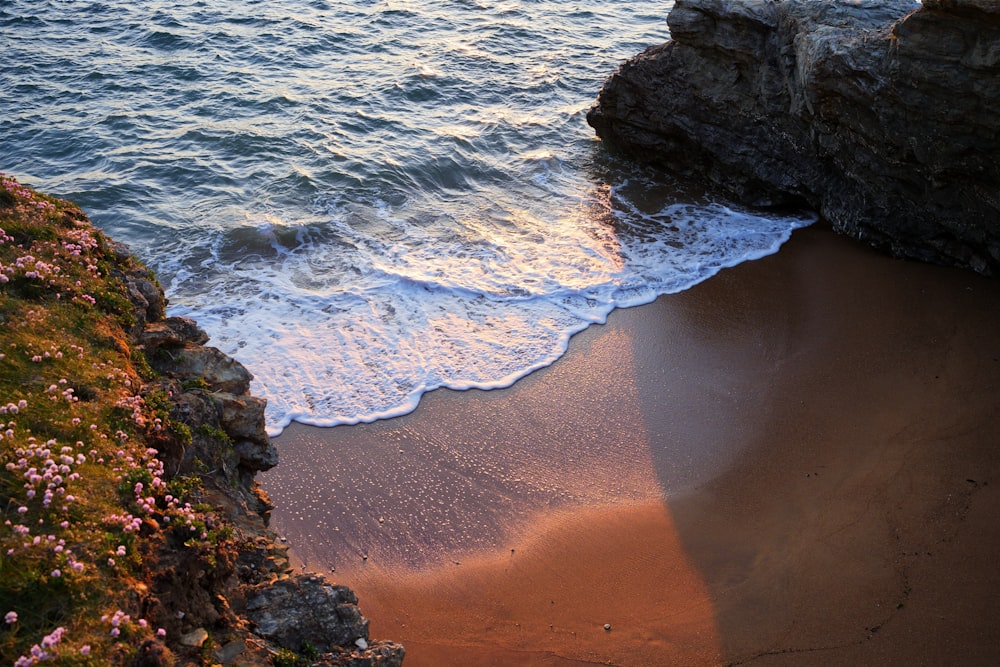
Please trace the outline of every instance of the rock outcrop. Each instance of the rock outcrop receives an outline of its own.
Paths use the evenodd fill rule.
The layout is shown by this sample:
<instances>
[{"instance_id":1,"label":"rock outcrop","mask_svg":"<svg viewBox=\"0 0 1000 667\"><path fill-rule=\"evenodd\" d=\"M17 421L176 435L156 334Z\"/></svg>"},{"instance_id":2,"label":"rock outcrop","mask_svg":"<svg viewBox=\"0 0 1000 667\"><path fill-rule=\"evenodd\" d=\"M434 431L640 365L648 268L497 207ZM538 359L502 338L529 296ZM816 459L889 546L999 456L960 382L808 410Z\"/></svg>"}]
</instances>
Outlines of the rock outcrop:
<instances>
[{"instance_id":1,"label":"rock outcrop","mask_svg":"<svg viewBox=\"0 0 1000 667\"><path fill-rule=\"evenodd\" d=\"M148 361L150 378L141 389L147 403L162 404L169 413L168 424L184 430L183 437L165 436L158 450L170 477L197 477L201 482L201 500L213 510L213 530L231 532L237 538L211 553L168 549L146 556L157 563L157 577L140 603L178 642L168 647L154 640L141 647L142 665L203 664L208 653L214 662L252 666L276 664L314 665L318 667L399 667L405 654L403 647L390 641L369 641L368 620L361 615L354 592L314 575L293 575L288 565L287 549L266 526L271 502L253 479L256 473L278 464L278 453L265 432L265 400L250 395L251 372L216 348L207 346L209 336L191 319L164 316L166 301L154 278L146 272L120 273L134 308L133 352ZM213 636L230 638L226 643L207 653L206 643ZM125 256L128 250L121 246L115 250Z\"/></svg>"},{"instance_id":2,"label":"rock outcrop","mask_svg":"<svg viewBox=\"0 0 1000 667\"><path fill-rule=\"evenodd\" d=\"M317 576L293 575L286 545L266 526L271 503L255 481L255 473L276 466L279 454L265 432L265 400L250 395L251 372L218 349L208 346L209 336L192 320L166 316L166 299L154 275L121 246L93 227L78 206L37 192L0 172L0 416L0 543L3 554L0 593L5 621L0 629L0 662L189 667L224 664L246 667L397 667L405 657L402 646L372 640L353 591Z\"/></svg>"},{"instance_id":3,"label":"rock outcrop","mask_svg":"<svg viewBox=\"0 0 1000 667\"><path fill-rule=\"evenodd\" d=\"M925 0L922 6L910 0L677 0L668 18L672 41L648 49L623 65L607 81L587 119L607 145L711 185L751 205L804 205L816 209L834 228L898 256L973 269L985 275L1000 276L1000 60L1000 4L992 0Z\"/></svg>"}]
</instances>

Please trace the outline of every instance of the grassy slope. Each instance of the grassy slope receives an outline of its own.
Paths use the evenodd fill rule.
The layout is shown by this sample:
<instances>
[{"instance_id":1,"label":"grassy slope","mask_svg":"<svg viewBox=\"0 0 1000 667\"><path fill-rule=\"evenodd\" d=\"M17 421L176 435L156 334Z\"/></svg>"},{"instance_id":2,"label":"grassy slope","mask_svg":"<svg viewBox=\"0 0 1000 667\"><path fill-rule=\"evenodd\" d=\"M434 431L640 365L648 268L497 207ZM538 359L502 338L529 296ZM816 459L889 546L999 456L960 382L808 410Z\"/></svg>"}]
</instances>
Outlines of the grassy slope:
<instances>
[{"instance_id":1,"label":"grassy slope","mask_svg":"<svg viewBox=\"0 0 1000 667\"><path fill-rule=\"evenodd\" d=\"M167 478L157 452L190 436L181 425L171 423L164 403L138 394L149 365L130 346L127 333L135 318L121 274L144 270L131 259L122 258L74 205L42 195L0 174L0 452L0 663L28 665L44 659L67 665L129 664L141 653L169 656L168 610L147 601L158 553L191 552L211 567L216 552L227 539L226 530L211 530L212 516L196 500L200 481L195 478Z\"/></svg>"}]
</instances>

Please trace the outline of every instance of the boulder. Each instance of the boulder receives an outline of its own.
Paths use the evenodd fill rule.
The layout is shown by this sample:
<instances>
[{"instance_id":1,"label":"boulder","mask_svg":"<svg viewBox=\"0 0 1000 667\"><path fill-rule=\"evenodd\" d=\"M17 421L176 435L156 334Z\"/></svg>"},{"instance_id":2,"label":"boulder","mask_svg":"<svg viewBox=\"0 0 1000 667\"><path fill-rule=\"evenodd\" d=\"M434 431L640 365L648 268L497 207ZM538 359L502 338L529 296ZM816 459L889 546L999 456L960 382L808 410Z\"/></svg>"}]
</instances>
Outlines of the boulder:
<instances>
[{"instance_id":1,"label":"boulder","mask_svg":"<svg viewBox=\"0 0 1000 667\"><path fill-rule=\"evenodd\" d=\"M265 415L266 399L247 395L237 395L226 392L216 392L211 395L219 408L221 427L232 440L249 440L256 443L267 443L269 439L266 433L265 422Z\"/></svg>"},{"instance_id":2,"label":"boulder","mask_svg":"<svg viewBox=\"0 0 1000 667\"><path fill-rule=\"evenodd\" d=\"M178 348L160 348L160 354L148 355L150 363L156 370L167 376L180 380L202 380L210 390L240 395L248 393L252 374L240 363L214 347L196 345L188 343Z\"/></svg>"},{"instance_id":3,"label":"boulder","mask_svg":"<svg viewBox=\"0 0 1000 667\"><path fill-rule=\"evenodd\" d=\"M186 342L196 345L202 345L209 340L209 336L191 319L180 317L172 317L147 323L139 336L138 341L148 354L162 347L174 348L183 346Z\"/></svg>"},{"instance_id":4,"label":"boulder","mask_svg":"<svg viewBox=\"0 0 1000 667\"><path fill-rule=\"evenodd\" d=\"M969 268L989 276L1000 275L1000 107L1000 18L995 1L929 0L923 6L911 0L774 0L677 0L668 18L672 41L648 49L623 65L607 81L587 119L607 145L706 183L751 206L801 205L816 209L834 228L898 256Z\"/></svg>"},{"instance_id":5,"label":"boulder","mask_svg":"<svg viewBox=\"0 0 1000 667\"><path fill-rule=\"evenodd\" d=\"M355 647L358 639L368 640L368 621L361 615L356 595L347 587L328 583L323 578L313 575L299 575L259 586L248 596L247 617L254 625L257 634L293 651L301 651L306 641L323 653L337 647Z\"/></svg>"},{"instance_id":6,"label":"boulder","mask_svg":"<svg viewBox=\"0 0 1000 667\"><path fill-rule=\"evenodd\" d=\"M269 470L277 465L279 461L279 454L277 448L268 440L263 443L245 440L235 441L234 450L239 458L239 466L253 472Z\"/></svg>"}]
</instances>

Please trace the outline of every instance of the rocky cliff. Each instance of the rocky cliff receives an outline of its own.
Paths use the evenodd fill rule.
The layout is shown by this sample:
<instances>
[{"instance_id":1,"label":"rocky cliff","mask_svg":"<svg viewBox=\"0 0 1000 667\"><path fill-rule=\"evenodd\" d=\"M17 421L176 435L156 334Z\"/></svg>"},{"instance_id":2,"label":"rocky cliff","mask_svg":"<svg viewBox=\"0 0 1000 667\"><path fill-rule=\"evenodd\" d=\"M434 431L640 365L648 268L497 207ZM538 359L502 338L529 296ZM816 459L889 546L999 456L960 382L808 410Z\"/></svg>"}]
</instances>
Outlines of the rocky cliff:
<instances>
[{"instance_id":1,"label":"rocky cliff","mask_svg":"<svg viewBox=\"0 0 1000 667\"><path fill-rule=\"evenodd\" d=\"M705 182L746 203L757 205L803 204L819 211L836 229L895 255L968 268L987 275L1000 276L1000 66L1000 4L994 0L926 0L922 5L908 0L677 0L668 18L671 41L648 49L623 65L606 82L587 120L606 143L631 155Z\"/></svg>"},{"instance_id":2,"label":"rocky cliff","mask_svg":"<svg viewBox=\"0 0 1000 667\"><path fill-rule=\"evenodd\" d=\"M207 334L188 318L163 318L165 302L159 288L141 274L124 276L138 316L132 333L134 344L147 360L156 376L141 387L143 396L165 396L171 423L186 425L191 440L167 438L160 445L159 457L169 476L197 476L201 481L200 498L212 508L215 521L238 537L223 558L193 560L184 552L160 554L158 571L152 588L157 604L182 613L164 622L171 636L179 638L172 650L176 656L186 655L188 663L204 663L204 643L210 636L209 629L228 640L207 653L222 664L257 665L283 664L320 667L396 667L402 664L404 648L390 641L369 642L368 621L361 614L355 594L346 586L333 584L316 575L293 575L288 566L287 548L266 527L270 501L254 480L256 472L270 469L278 463L278 453L265 432L265 401L250 394L251 373L236 360L209 346ZM128 249L117 246L124 257Z\"/></svg>"},{"instance_id":3,"label":"rocky cliff","mask_svg":"<svg viewBox=\"0 0 1000 667\"><path fill-rule=\"evenodd\" d=\"M394 667L402 663L404 652L399 644L372 641L352 590L317 576L294 575L288 565L287 549L266 526L270 502L254 480L255 473L277 465L278 456L264 429L264 400L249 394L251 375L241 364L207 344L208 336L191 320L165 316L166 300L155 278L123 247L97 231L75 205L37 192L0 172L0 554L0 662L25 667L41 662L69 665L194 665Z\"/></svg>"}]
</instances>

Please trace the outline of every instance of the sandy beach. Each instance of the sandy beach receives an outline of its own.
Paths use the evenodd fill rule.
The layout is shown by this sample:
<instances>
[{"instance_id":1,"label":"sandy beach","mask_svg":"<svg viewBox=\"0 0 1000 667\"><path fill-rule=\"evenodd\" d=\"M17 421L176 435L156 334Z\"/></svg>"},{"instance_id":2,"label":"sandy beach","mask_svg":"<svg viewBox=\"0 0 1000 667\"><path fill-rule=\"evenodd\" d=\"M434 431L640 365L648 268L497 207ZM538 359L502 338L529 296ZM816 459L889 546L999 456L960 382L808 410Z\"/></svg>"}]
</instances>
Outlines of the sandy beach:
<instances>
[{"instance_id":1,"label":"sandy beach","mask_svg":"<svg viewBox=\"0 0 1000 667\"><path fill-rule=\"evenodd\" d=\"M565 358L502 391L430 392L411 415L366 425L320 429L293 425L277 440L282 464L259 478L277 506L271 524L294 545L300 568L323 572L356 590L373 635L405 644L407 665L887 665L996 664L1000 659L1000 408L1000 284L966 272L888 259L820 227L799 230L778 254L730 269L692 289L637 308L612 312L607 323L576 335Z\"/></svg>"}]
</instances>

